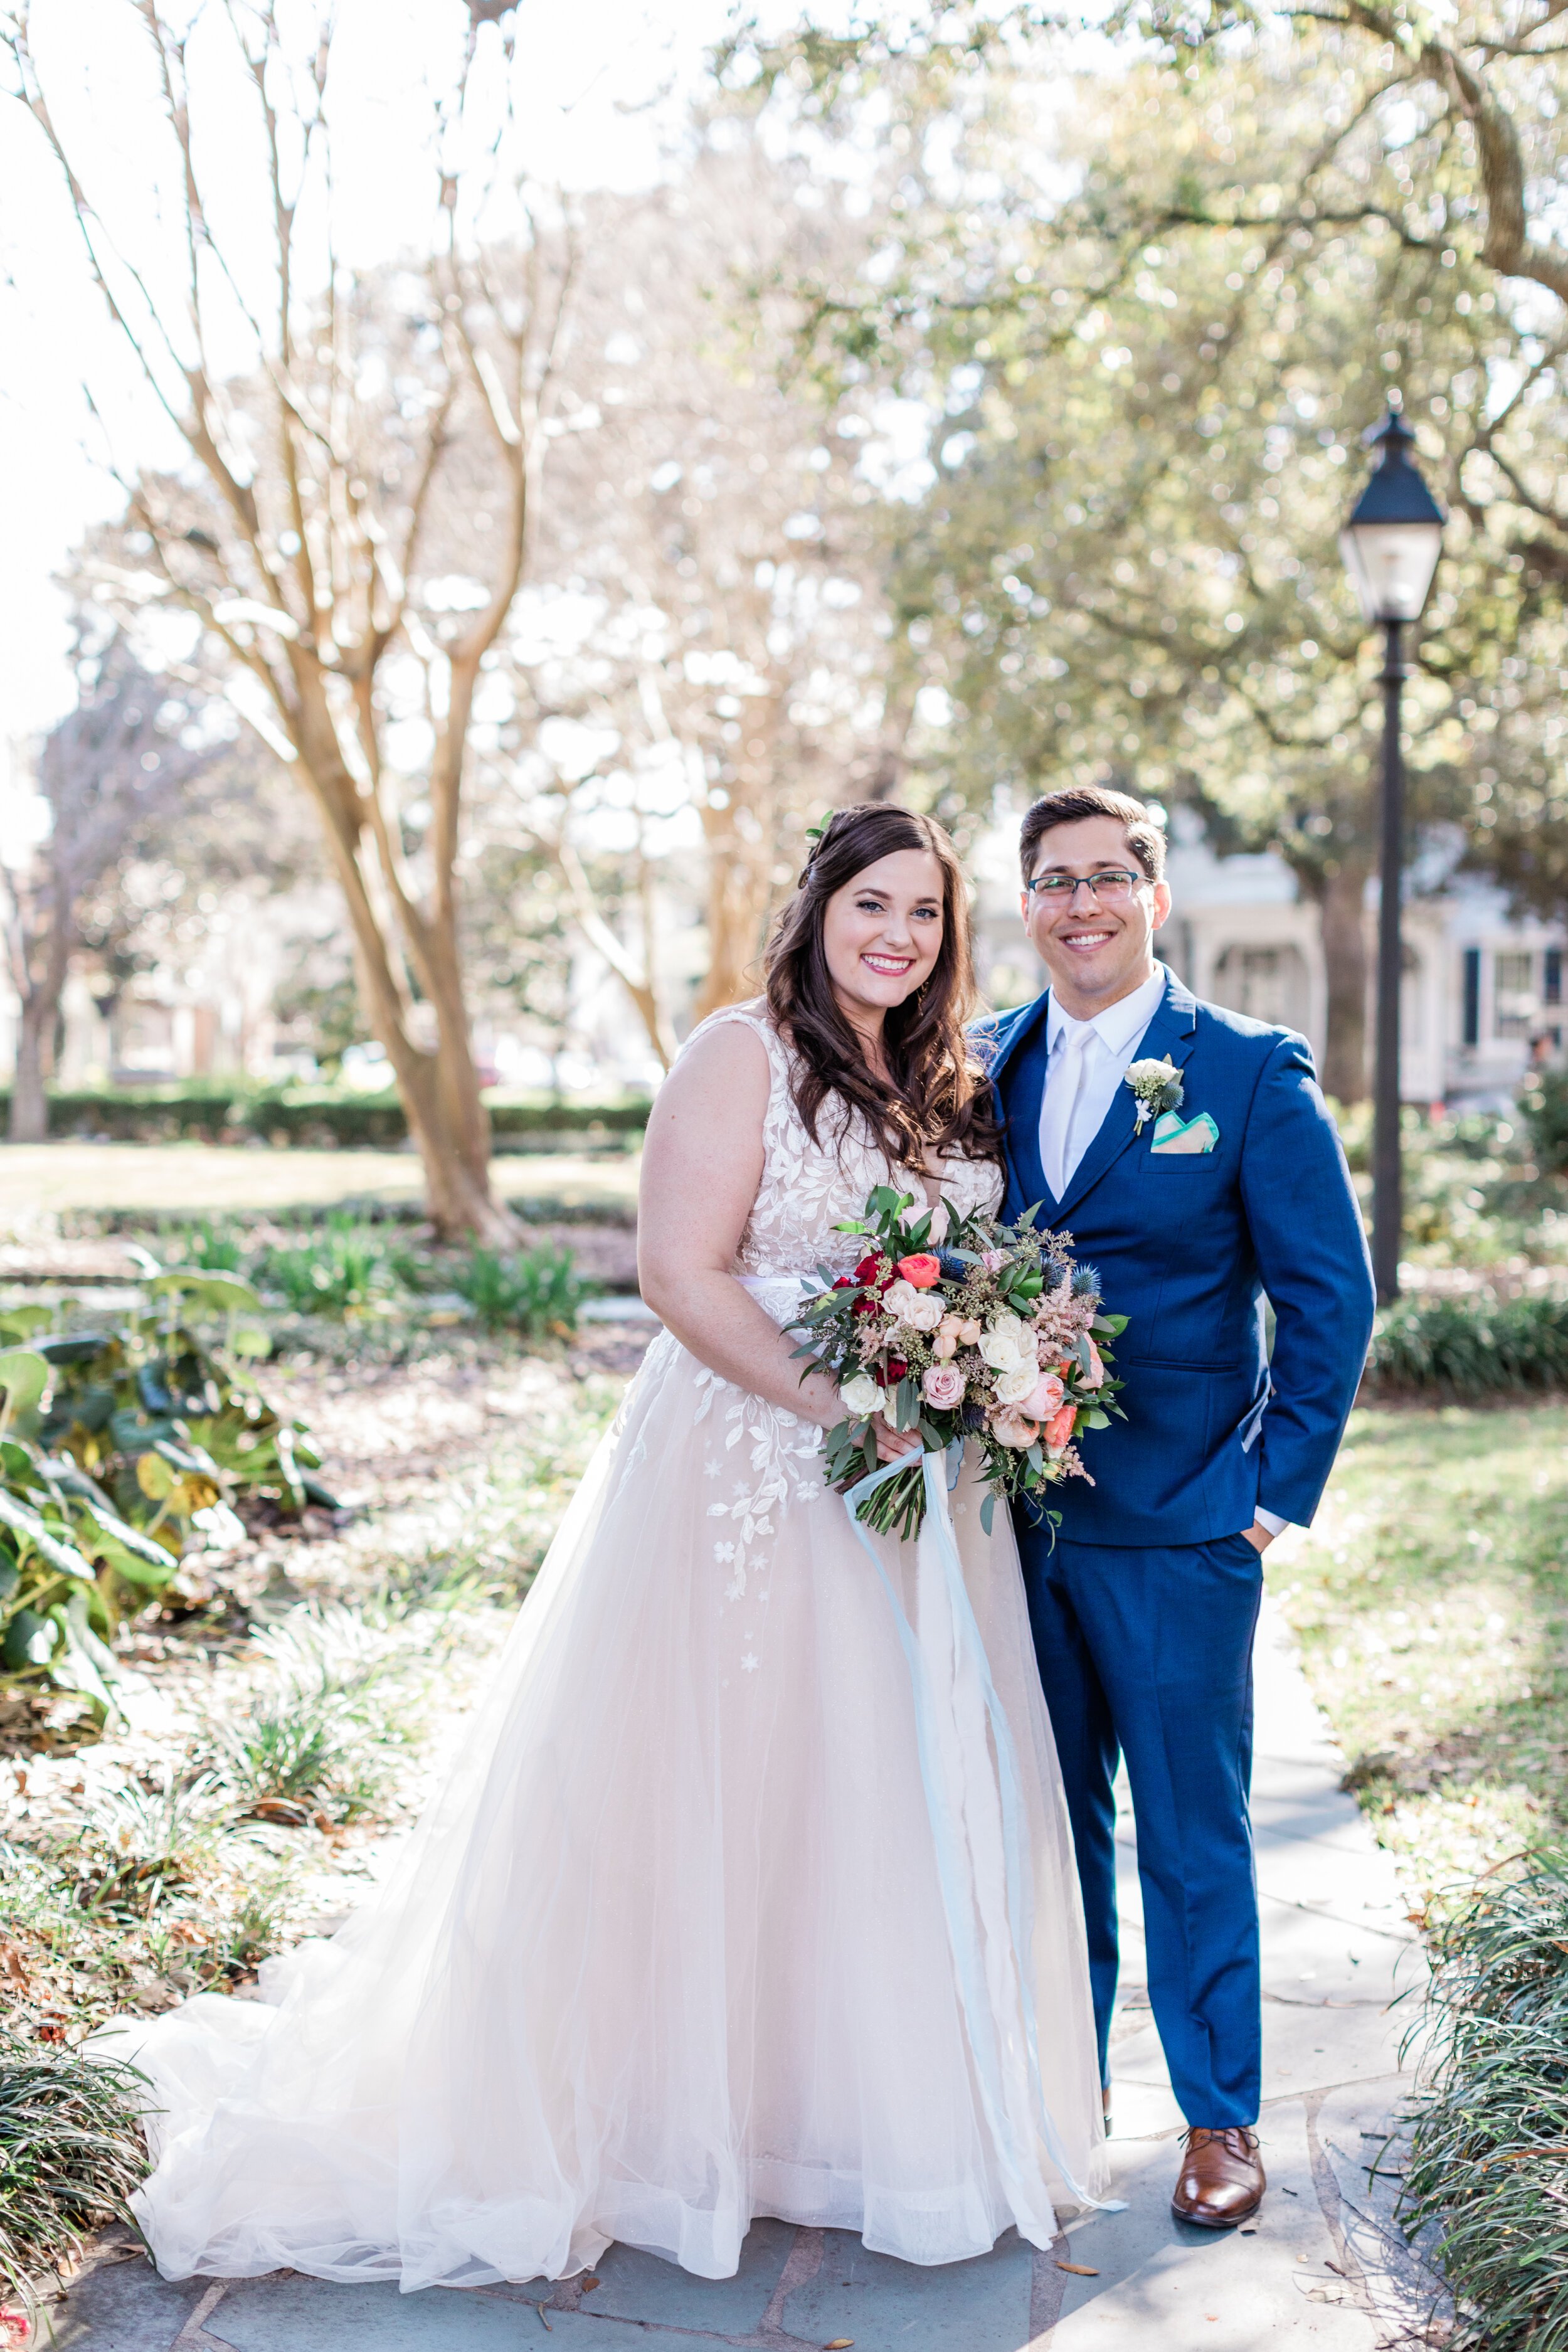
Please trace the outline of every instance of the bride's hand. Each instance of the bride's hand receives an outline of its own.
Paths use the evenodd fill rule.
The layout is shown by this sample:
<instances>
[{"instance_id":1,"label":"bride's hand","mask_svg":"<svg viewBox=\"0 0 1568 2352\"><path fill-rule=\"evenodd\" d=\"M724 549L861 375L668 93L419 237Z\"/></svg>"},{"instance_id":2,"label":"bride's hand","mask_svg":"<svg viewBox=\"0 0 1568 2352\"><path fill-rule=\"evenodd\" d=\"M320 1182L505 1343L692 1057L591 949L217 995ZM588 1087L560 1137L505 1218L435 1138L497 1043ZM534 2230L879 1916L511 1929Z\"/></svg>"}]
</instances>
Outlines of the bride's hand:
<instances>
[{"instance_id":1,"label":"bride's hand","mask_svg":"<svg viewBox=\"0 0 1568 2352\"><path fill-rule=\"evenodd\" d=\"M897 1430L879 1415L876 1429L876 1443L879 1461L885 1464L921 1452L921 1441L918 1432L912 1429Z\"/></svg>"}]
</instances>

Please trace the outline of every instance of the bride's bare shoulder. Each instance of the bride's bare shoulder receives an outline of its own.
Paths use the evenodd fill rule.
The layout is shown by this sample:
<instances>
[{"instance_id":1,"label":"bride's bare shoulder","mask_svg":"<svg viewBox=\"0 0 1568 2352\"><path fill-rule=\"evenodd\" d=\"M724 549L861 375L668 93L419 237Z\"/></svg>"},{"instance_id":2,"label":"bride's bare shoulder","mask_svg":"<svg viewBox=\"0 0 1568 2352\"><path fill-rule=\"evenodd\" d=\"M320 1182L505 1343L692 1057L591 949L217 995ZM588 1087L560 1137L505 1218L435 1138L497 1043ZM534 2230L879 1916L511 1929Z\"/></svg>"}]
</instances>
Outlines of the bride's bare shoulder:
<instances>
[{"instance_id":1,"label":"bride's bare shoulder","mask_svg":"<svg viewBox=\"0 0 1568 2352\"><path fill-rule=\"evenodd\" d=\"M640 1182L640 1219L656 1239L666 1209L686 1228L694 1213L719 1220L731 1255L761 1180L772 1076L768 1047L760 1027L733 1018L710 1020L689 1037L654 1099L647 1129Z\"/></svg>"},{"instance_id":2,"label":"bride's bare shoulder","mask_svg":"<svg viewBox=\"0 0 1568 2352\"><path fill-rule=\"evenodd\" d=\"M770 1077L780 1042L764 999L757 999L720 1009L697 1025L687 1039L671 1070L670 1078L691 1070L723 1073L751 1071Z\"/></svg>"},{"instance_id":3,"label":"bride's bare shoulder","mask_svg":"<svg viewBox=\"0 0 1568 2352\"><path fill-rule=\"evenodd\" d=\"M729 1120L762 1124L771 1089L773 1067L769 1046L773 1034L763 1000L724 1009L704 1020L689 1036L658 1092L649 1127L719 1111Z\"/></svg>"}]
</instances>

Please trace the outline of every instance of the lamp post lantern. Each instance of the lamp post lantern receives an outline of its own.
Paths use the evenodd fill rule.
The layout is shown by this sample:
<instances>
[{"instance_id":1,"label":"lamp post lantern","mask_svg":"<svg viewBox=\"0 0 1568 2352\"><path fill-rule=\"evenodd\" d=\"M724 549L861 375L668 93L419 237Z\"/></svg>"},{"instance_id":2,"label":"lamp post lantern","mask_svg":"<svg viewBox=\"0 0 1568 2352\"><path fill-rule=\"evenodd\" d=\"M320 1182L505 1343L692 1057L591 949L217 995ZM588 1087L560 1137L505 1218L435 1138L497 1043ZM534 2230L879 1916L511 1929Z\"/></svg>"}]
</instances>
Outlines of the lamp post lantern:
<instances>
[{"instance_id":1,"label":"lamp post lantern","mask_svg":"<svg viewBox=\"0 0 1568 2352\"><path fill-rule=\"evenodd\" d=\"M1392 399L1387 415L1363 439L1380 457L1340 537L1342 552L1366 619L1384 631L1384 664L1380 677L1384 708L1380 811L1380 898L1375 1026L1373 1259L1377 1297L1385 1305L1397 1295L1402 1224L1400 1117L1400 1001L1403 966L1401 902L1405 826L1400 698L1406 668L1404 631L1420 619L1441 551L1444 514L1409 456L1415 438Z\"/></svg>"}]
</instances>

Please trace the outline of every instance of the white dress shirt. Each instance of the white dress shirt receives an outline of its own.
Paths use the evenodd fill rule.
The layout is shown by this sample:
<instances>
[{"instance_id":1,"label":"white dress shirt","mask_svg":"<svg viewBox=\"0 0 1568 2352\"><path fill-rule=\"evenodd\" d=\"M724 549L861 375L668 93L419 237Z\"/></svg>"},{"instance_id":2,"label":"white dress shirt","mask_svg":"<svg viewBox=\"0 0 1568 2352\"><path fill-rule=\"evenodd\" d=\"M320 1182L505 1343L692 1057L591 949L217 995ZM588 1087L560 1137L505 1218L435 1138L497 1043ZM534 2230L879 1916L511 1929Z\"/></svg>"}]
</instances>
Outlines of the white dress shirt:
<instances>
[{"instance_id":1,"label":"white dress shirt","mask_svg":"<svg viewBox=\"0 0 1568 2352\"><path fill-rule=\"evenodd\" d=\"M1039 1131L1041 1162L1047 1182L1059 1199L1104 1120L1165 992L1165 971L1161 966L1148 981L1085 1023L1075 1020L1062 1009L1053 992L1048 1011L1047 1080L1042 1094Z\"/></svg>"},{"instance_id":2,"label":"white dress shirt","mask_svg":"<svg viewBox=\"0 0 1568 2352\"><path fill-rule=\"evenodd\" d=\"M1052 995L1047 1018L1048 1058L1039 1120L1040 1160L1047 1181L1058 1201L1103 1122L1165 992L1165 972L1163 966L1141 986L1086 1023L1073 1020ZM1258 1507L1255 1519L1272 1535L1279 1535L1288 1522L1276 1514Z\"/></svg>"}]
</instances>

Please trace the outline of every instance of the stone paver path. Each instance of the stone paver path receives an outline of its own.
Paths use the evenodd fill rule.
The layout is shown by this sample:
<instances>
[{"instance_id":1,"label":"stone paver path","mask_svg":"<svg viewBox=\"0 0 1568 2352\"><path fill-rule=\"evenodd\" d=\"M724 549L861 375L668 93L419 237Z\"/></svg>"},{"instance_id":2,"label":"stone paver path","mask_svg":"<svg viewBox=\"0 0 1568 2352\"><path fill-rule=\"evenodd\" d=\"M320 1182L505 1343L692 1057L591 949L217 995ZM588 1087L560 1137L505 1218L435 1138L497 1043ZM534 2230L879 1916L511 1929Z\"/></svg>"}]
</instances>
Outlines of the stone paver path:
<instances>
[{"instance_id":1,"label":"stone paver path","mask_svg":"<svg viewBox=\"0 0 1568 2352\"><path fill-rule=\"evenodd\" d=\"M484 2352L537 2347L537 2352L801 2352L850 2340L859 2352L1254 2352L1263 2345L1364 2352L1391 2344L1428 2310L1433 2290L1388 2220L1393 2189L1369 2173L1405 2085L1397 2052L1413 2001L1389 2002L1419 1984L1419 1955L1393 1870L1337 1783L1342 1767L1274 1619L1267 1615L1259 1649L1256 1806L1264 1926L1266 2051L1262 2132L1271 2189L1255 2231L1209 2234L1174 2223L1168 2208L1180 2126L1144 1998L1131 1821L1124 1822L1125 1997L1116 2040L1115 2189L1127 2210L1089 2216L1042 2253L1008 2236L986 2258L926 2272L866 2252L854 2237L762 2222L752 2231L737 2278L709 2284L619 2246L607 2252L590 2288L582 2281L461 2292L334 2287L289 2273L250 2282L164 2284L131 2244L106 2243L49 2318L59 2352Z\"/></svg>"}]
</instances>

